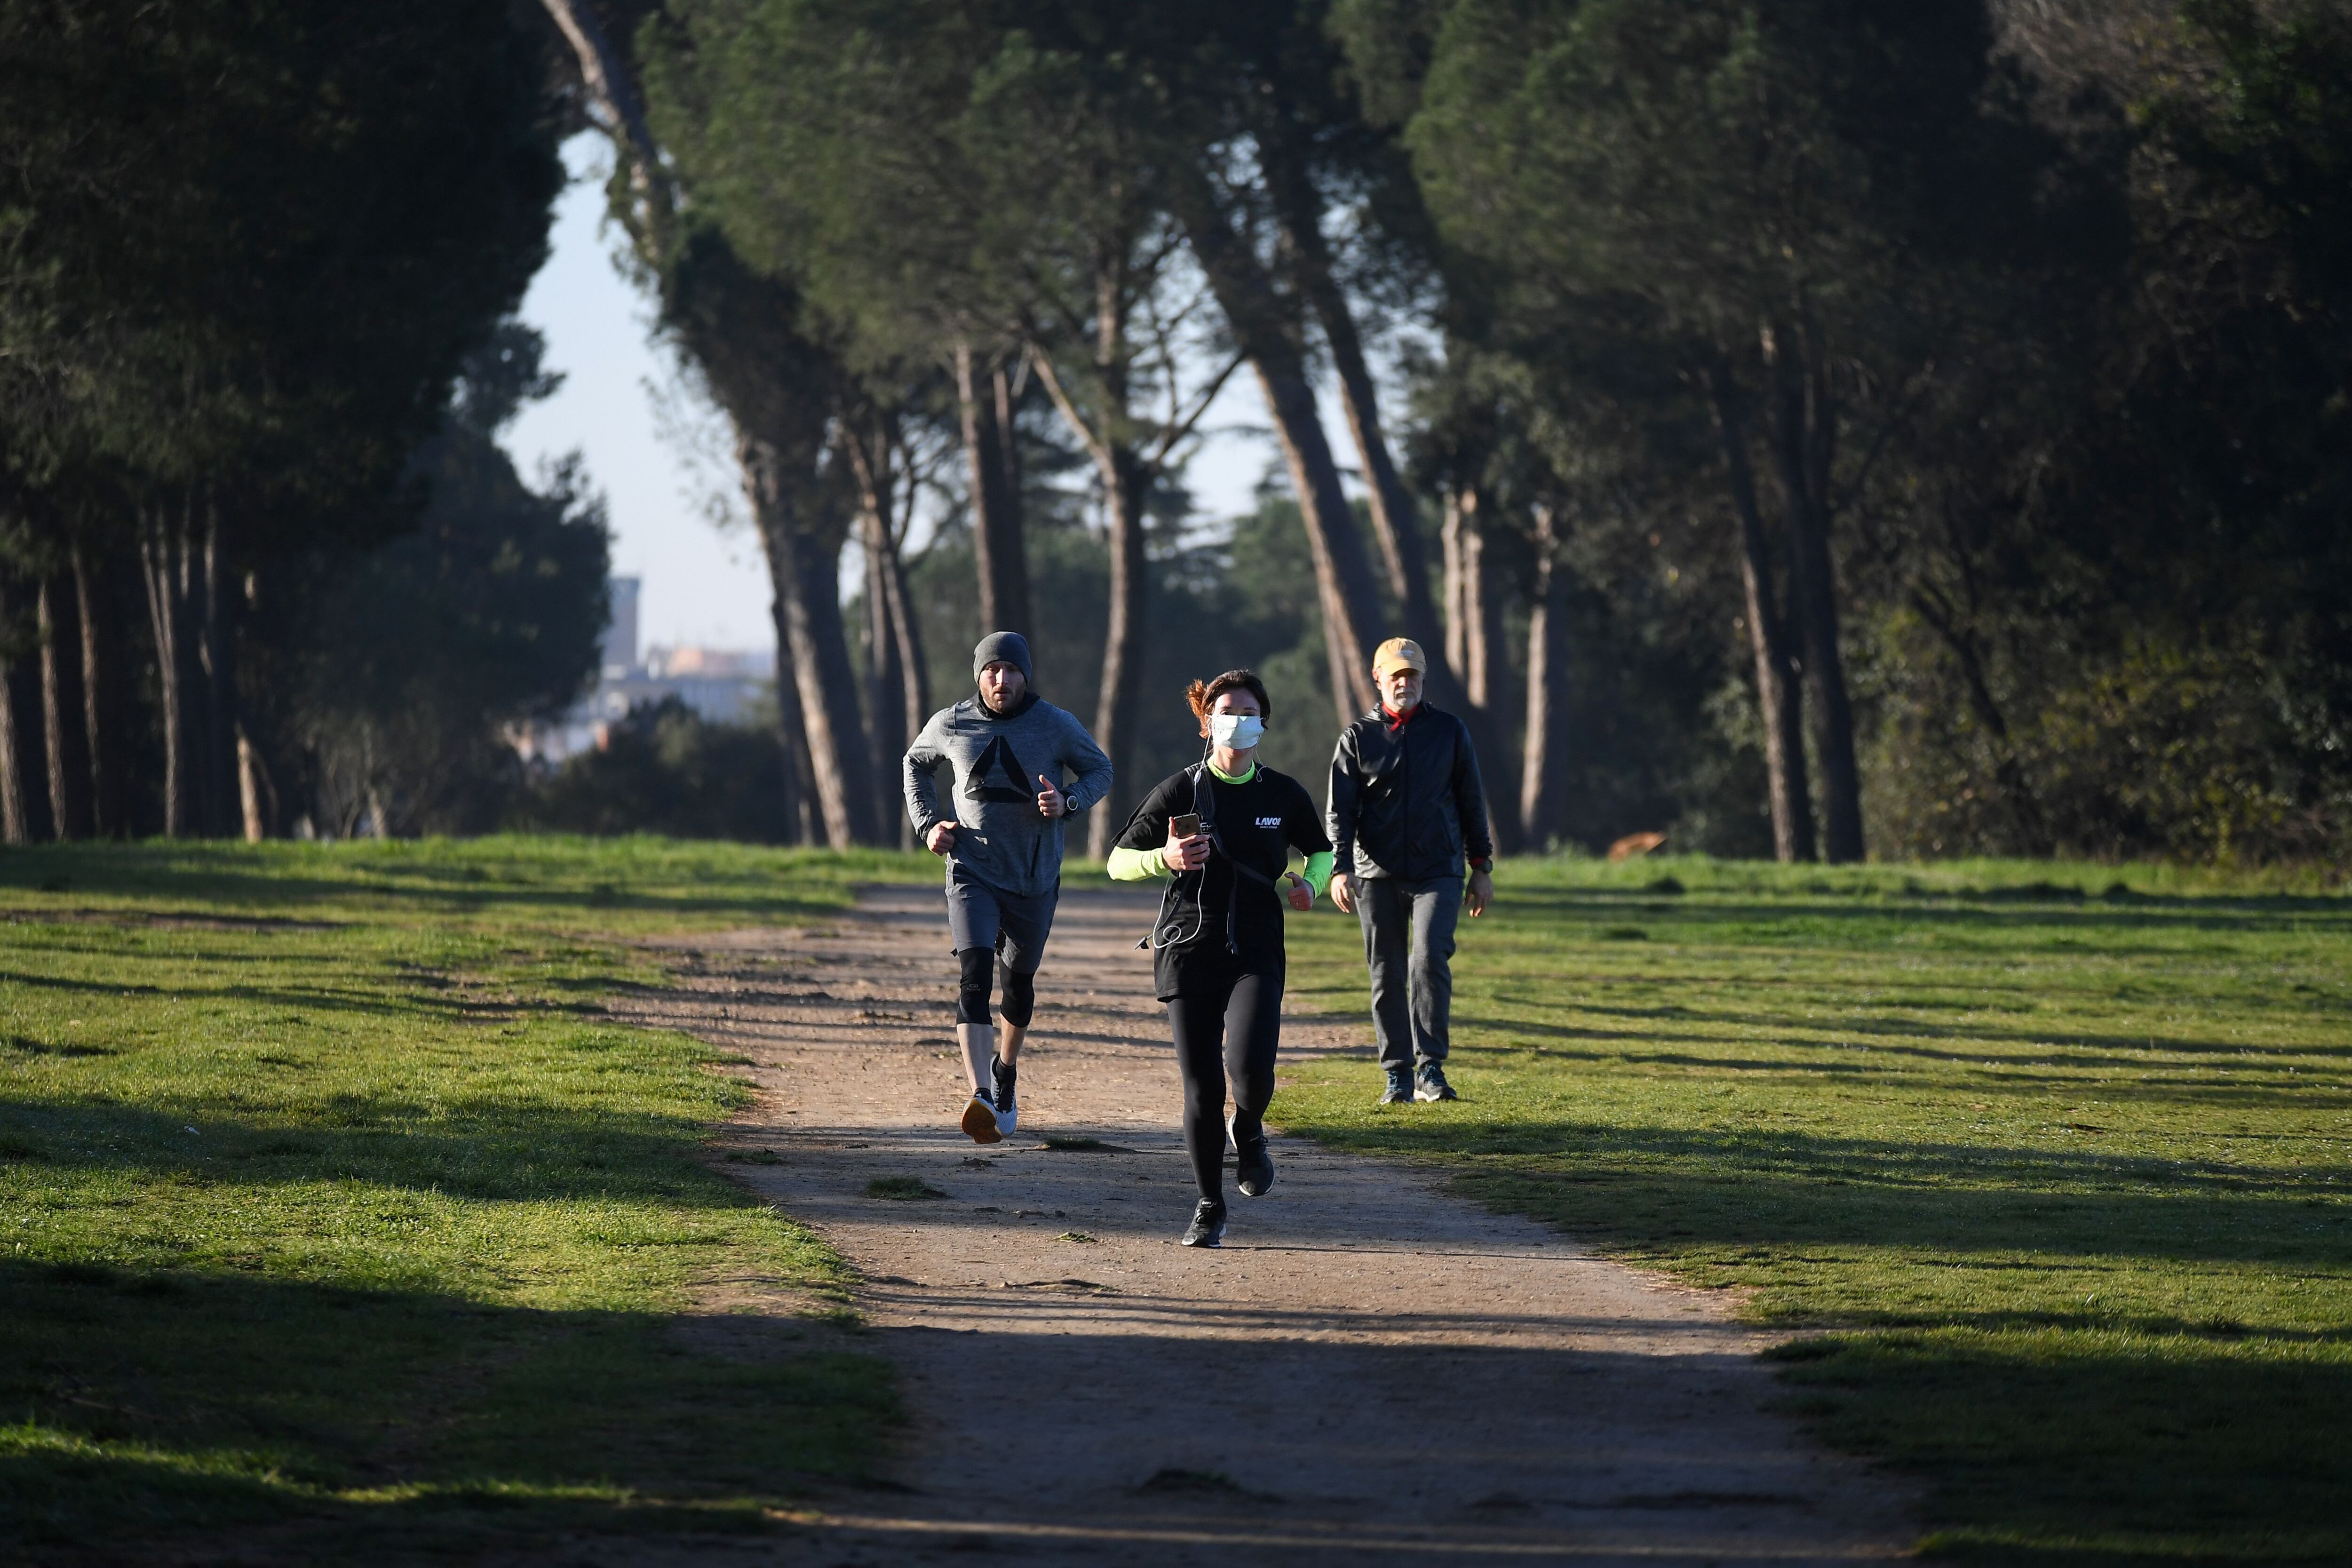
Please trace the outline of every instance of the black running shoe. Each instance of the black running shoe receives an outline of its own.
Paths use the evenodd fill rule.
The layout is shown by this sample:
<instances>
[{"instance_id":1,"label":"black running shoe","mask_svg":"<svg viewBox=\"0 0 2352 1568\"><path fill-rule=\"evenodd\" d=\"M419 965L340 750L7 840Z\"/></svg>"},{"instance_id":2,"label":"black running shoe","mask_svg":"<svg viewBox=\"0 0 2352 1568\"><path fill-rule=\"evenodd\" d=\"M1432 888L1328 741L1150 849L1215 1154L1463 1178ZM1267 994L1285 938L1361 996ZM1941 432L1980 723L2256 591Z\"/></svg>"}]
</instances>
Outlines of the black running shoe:
<instances>
[{"instance_id":1,"label":"black running shoe","mask_svg":"<svg viewBox=\"0 0 2352 1568\"><path fill-rule=\"evenodd\" d=\"M1409 1070L1402 1067L1391 1067L1386 1069L1386 1087L1380 1101L1381 1105L1410 1104L1413 1100L1413 1087Z\"/></svg>"},{"instance_id":2,"label":"black running shoe","mask_svg":"<svg viewBox=\"0 0 2352 1568\"><path fill-rule=\"evenodd\" d=\"M1181 1238L1181 1246L1199 1247L1219 1247L1228 1221L1226 1205L1222 1201L1203 1199L1199 1202L1191 1223Z\"/></svg>"},{"instance_id":3,"label":"black running shoe","mask_svg":"<svg viewBox=\"0 0 2352 1568\"><path fill-rule=\"evenodd\" d=\"M1264 1195L1275 1182L1275 1170L1266 1136L1262 1131L1256 1137L1238 1142L1236 1171L1237 1184L1244 1194L1254 1198Z\"/></svg>"},{"instance_id":4,"label":"black running shoe","mask_svg":"<svg viewBox=\"0 0 2352 1568\"><path fill-rule=\"evenodd\" d=\"M1453 1101L1460 1098L1446 1079L1441 1064L1433 1060L1424 1060L1418 1066L1412 1097L1422 1102Z\"/></svg>"},{"instance_id":5,"label":"black running shoe","mask_svg":"<svg viewBox=\"0 0 2352 1568\"><path fill-rule=\"evenodd\" d=\"M992 1058L992 1102L1000 1135L1010 1136L1016 1131L1018 1119L1016 1090L1017 1065L1000 1058Z\"/></svg>"}]
</instances>

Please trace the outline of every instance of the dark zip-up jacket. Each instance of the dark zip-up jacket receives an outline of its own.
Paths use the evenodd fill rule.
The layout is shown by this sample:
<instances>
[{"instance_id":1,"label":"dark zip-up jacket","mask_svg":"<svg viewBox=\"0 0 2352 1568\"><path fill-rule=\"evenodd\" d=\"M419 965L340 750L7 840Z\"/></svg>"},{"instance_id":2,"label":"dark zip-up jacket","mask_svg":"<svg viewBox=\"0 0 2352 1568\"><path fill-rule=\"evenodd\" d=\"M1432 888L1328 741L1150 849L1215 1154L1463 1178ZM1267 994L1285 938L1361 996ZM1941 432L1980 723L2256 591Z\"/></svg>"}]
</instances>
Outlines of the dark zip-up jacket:
<instances>
[{"instance_id":1,"label":"dark zip-up jacket","mask_svg":"<svg viewBox=\"0 0 2352 1568\"><path fill-rule=\"evenodd\" d=\"M1335 856L1334 874L1416 881L1464 877L1468 860L1489 858L1492 846L1478 764L1468 731L1457 717L1423 702L1398 730L1381 708L1355 720L1340 733L1332 761L1326 817Z\"/></svg>"}]
</instances>

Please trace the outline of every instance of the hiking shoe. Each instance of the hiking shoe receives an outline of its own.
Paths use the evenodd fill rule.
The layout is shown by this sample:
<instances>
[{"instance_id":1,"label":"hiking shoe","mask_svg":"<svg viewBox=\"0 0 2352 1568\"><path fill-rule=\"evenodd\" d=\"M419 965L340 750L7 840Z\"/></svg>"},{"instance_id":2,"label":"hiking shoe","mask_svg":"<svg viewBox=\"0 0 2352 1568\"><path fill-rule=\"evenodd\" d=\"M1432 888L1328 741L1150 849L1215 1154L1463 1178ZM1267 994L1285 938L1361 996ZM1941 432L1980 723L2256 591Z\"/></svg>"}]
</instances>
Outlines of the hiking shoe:
<instances>
[{"instance_id":1,"label":"hiking shoe","mask_svg":"<svg viewBox=\"0 0 2352 1568\"><path fill-rule=\"evenodd\" d=\"M976 1142L985 1144L1002 1141L1003 1135L998 1127L996 1112L991 1098L975 1090L963 1111L961 1120L961 1130Z\"/></svg>"},{"instance_id":2,"label":"hiking shoe","mask_svg":"<svg viewBox=\"0 0 2352 1568\"><path fill-rule=\"evenodd\" d=\"M1386 1069L1386 1087L1379 1103L1385 1105L1412 1103L1413 1089L1409 1070L1402 1067L1391 1067Z\"/></svg>"},{"instance_id":3,"label":"hiking shoe","mask_svg":"<svg viewBox=\"0 0 2352 1568\"><path fill-rule=\"evenodd\" d=\"M1446 1079L1441 1064L1433 1060L1423 1060L1417 1068L1412 1094L1414 1099L1422 1102L1452 1101L1460 1098Z\"/></svg>"},{"instance_id":4,"label":"hiking shoe","mask_svg":"<svg viewBox=\"0 0 2352 1568\"><path fill-rule=\"evenodd\" d=\"M992 1105L999 1136L1011 1136L1017 1129L1018 1114L1015 1092L1017 1068L1016 1064L992 1058Z\"/></svg>"},{"instance_id":5,"label":"hiking shoe","mask_svg":"<svg viewBox=\"0 0 2352 1568\"><path fill-rule=\"evenodd\" d=\"M1237 1184L1244 1194L1254 1198L1264 1195L1274 1184L1275 1171L1267 1137L1263 1132L1239 1143L1236 1169Z\"/></svg>"},{"instance_id":6,"label":"hiking shoe","mask_svg":"<svg viewBox=\"0 0 2352 1568\"><path fill-rule=\"evenodd\" d=\"M1227 1208L1221 1200L1203 1199L1199 1202L1190 1225L1181 1238L1181 1245L1195 1247L1219 1247L1226 1226Z\"/></svg>"}]
</instances>

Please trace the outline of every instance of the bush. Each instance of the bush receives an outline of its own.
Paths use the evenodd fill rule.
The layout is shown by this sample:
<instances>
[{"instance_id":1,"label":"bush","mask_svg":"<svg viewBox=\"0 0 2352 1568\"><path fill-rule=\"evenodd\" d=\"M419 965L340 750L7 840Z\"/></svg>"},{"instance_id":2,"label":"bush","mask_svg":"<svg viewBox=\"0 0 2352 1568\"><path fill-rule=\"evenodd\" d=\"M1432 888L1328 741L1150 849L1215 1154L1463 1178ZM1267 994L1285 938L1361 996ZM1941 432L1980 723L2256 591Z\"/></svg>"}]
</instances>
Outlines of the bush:
<instances>
[{"instance_id":1,"label":"bush","mask_svg":"<svg viewBox=\"0 0 2352 1568\"><path fill-rule=\"evenodd\" d=\"M774 730L709 722L673 696L656 704L641 705L609 729L604 748L575 756L535 783L518 801L510 816L516 828L611 836L641 833L762 843L787 843L789 825L783 804L785 757Z\"/></svg>"}]
</instances>

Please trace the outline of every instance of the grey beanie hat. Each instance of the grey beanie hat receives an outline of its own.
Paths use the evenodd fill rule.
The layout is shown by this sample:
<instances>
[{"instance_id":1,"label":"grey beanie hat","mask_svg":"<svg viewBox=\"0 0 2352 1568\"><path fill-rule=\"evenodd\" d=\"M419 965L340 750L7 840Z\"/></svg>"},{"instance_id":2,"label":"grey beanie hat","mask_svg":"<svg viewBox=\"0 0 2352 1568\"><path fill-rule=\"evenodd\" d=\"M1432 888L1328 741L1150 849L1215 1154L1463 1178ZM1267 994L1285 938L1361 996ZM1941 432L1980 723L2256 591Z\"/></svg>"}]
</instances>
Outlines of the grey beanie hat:
<instances>
[{"instance_id":1,"label":"grey beanie hat","mask_svg":"<svg viewBox=\"0 0 2352 1568\"><path fill-rule=\"evenodd\" d=\"M1021 670L1026 682L1034 682L1034 670L1029 645L1022 635L1014 632L993 632L982 637L973 650L972 677L976 684L987 665L993 662L1008 662Z\"/></svg>"}]
</instances>

